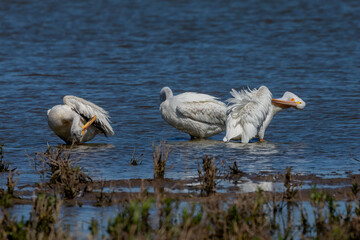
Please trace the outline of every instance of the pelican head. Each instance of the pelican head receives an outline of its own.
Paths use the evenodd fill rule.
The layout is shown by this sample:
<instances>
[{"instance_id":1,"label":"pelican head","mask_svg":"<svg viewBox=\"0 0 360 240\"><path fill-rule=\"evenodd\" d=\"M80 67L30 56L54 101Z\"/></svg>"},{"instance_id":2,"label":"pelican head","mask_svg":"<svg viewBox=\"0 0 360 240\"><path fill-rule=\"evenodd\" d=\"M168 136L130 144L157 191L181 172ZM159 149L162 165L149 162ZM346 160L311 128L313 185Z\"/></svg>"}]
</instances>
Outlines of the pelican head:
<instances>
[{"instance_id":1,"label":"pelican head","mask_svg":"<svg viewBox=\"0 0 360 240\"><path fill-rule=\"evenodd\" d=\"M84 143L91 140L98 134L102 133L106 136L115 134L110 124L108 112L93 103L81 98L69 95L63 97L64 105L57 105L48 110L47 114L49 127L53 130L55 134L65 141L67 144L78 143Z\"/></svg>"},{"instance_id":2,"label":"pelican head","mask_svg":"<svg viewBox=\"0 0 360 240\"><path fill-rule=\"evenodd\" d=\"M80 127L73 124L71 128L71 135L75 141L76 142L82 142L84 136L87 132L89 130L87 130L95 121L97 117L96 114L92 119L88 121L85 125L80 128ZM79 122L80 121L76 119L75 122Z\"/></svg>"},{"instance_id":3,"label":"pelican head","mask_svg":"<svg viewBox=\"0 0 360 240\"><path fill-rule=\"evenodd\" d=\"M163 87L160 92L160 99L161 103L165 101L171 97L173 96L173 94L172 90L168 87Z\"/></svg>"},{"instance_id":4,"label":"pelican head","mask_svg":"<svg viewBox=\"0 0 360 240\"><path fill-rule=\"evenodd\" d=\"M79 142L82 142L83 136L85 134L81 133L83 132L81 128L73 128L71 132L71 136L73 140L73 141L81 143Z\"/></svg>"},{"instance_id":5,"label":"pelican head","mask_svg":"<svg viewBox=\"0 0 360 240\"><path fill-rule=\"evenodd\" d=\"M291 107L293 107L299 110L301 110L305 108L306 104L302 99L295 94L287 91L284 94L281 98L277 99L272 99L272 104L279 107L283 109Z\"/></svg>"}]
</instances>

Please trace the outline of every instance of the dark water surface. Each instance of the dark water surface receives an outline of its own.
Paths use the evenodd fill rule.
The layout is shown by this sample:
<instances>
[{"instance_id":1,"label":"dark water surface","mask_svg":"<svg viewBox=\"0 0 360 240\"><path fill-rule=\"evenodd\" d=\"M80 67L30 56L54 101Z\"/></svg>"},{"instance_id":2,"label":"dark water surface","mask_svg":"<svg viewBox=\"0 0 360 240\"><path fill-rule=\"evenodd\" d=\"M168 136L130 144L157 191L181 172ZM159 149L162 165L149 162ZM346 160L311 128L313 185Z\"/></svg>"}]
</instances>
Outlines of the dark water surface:
<instances>
[{"instance_id":1,"label":"dark water surface","mask_svg":"<svg viewBox=\"0 0 360 240\"><path fill-rule=\"evenodd\" d=\"M54 105L61 104L63 95L77 95L104 107L110 114L115 136L107 138L98 136L88 144L78 147L74 150L82 155L81 166L88 170L95 179L108 179L153 178L152 141L166 140L172 147L165 178L181 179L197 176L198 161L206 154L225 160L237 161L240 169L247 172L274 171L284 171L287 166L291 166L294 172L322 174L328 175L350 171L358 172L360 163L351 158L350 153L359 158L360 46L360 3L356 1L158 1L119 1L115 0L99 1L1 1L0 8L0 143L4 143L5 159L21 171L19 185L39 182L39 177L29 165L28 155L46 149L47 142L53 147L64 143L47 126L46 111ZM159 111L159 90L166 85L172 88L175 95L188 90L214 95L225 101L230 97L229 91L233 88L268 86L274 97L281 97L285 91L293 92L306 101L307 106L302 112L291 109L283 111L276 116L266 132L265 142L249 144L233 143L226 144L221 141L225 132L207 140L190 141L188 135L178 131L162 120ZM144 154L142 166L131 166L129 162L135 148L137 155Z\"/></svg>"}]
</instances>

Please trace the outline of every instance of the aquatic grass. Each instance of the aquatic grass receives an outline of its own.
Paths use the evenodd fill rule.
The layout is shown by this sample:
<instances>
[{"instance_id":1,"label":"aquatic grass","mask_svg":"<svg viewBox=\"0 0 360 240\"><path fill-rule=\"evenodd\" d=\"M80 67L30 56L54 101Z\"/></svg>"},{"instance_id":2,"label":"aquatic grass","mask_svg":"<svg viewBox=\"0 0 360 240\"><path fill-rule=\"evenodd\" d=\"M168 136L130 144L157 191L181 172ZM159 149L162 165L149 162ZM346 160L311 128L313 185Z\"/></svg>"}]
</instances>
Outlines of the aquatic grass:
<instances>
[{"instance_id":1,"label":"aquatic grass","mask_svg":"<svg viewBox=\"0 0 360 240\"><path fill-rule=\"evenodd\" d=\"M143 154L141 154L137 157L135 157L135 148L132 155L132 156L130 160L130 164L134 166L140 165L142 162L141 158L143 157Z\"/></svg>"},{"instance_id":2,"label":"aquatic grass","mask_svg":"<svg viewBox=\"0 0 360 240\"><path fill-rule=\"evenodd\" d=\"M357 196L359 192L359 186L355 181L352 185L351 190L350 199L352 199L355 203L355 212L357 216L360 216L360 203L357 199L359 198Z\"/></svg>"},{"instance_id":3,"label":"aquatic grass","mask_svg":"<svg viewBox=\"0 0 360 240\"><path fill-rule=\"evenodd\" d=\"M352 153L351 149L349 149L349 154L350 158L356 161L360 162L360 159L359 158L354 156Z\"/></svg>"},{"instance_id":4,"label":"aquatic grass","mask_svg":"<svg viewBox=\"0 0 360 240\"><path fill-rule=\"evenodd\" d=\"M287 201L294 199L299 190L299 186L300 188L302 184L296 184L294 181L294 177L291 173L291 167L287 167L286 170L286 172L284 176L284 184L285 190L284 195L284 199L289 200Z\"/></svg>"},{"instance_id":5,"label":"aquatic grass","mask_svg":"<svg viewBox=\"0 0 360 240\"><path fill-rule=\"evenodd\" d=\"M244 239L271 239L271 230L270 225L267 220L267 211L264 207L266 200L260 190L255 200L244 197L232 202L215 201L210 200L202 203L185 203L180 200L166 197L161 197L157 198L154 205L154 198L145 196L141 199L133 199L123 205L119 208L119 212L115 218L110 220L107 229L110 239L145 239L149 238L154 239L233 239L237 238Z\"/></svg>"},{"instance_id":6,"label":"aquatic grass","mask_svg":"<svg viewBox=\"0 0 360 240\"><path fill-rule=\"evenodd\" d=\"M241 170L240 171L237 165L237 163L235 160L233 163L233 166L229 166L230 172L232 175L235 175L243 173Z\"/></svg>"},{"instance_id":7,"label":"aquatic grass","mask_svg":"<svg viewBox=\"0 0 360 240\"><path fill-rule=\"evenodd\" d=\"M154 172L154 179L163 179L165 174L165 169L168 158L168 156L170 152L170 145L169 145L164 142L160 142L156 147L154 141L152 145L153 150L153 154Z\"/></svg>"},{"instance_id":8,"label":"aquatic grass","mask_svg":"<svg viewBox=\"0 0 360 240\"><path fill-rule=\"evenodd\" d=\"M249 198L245 196L236 200L232 204L230 201L228 209L222 205L217 205L216 207L212 207L216 211L209 210L212 214L213 222L212 226L215 230L214 233L217 239L231 239L240 235L240 239L270 239L272 228L272 226L269 221L269 210L264 207L267 201L261 189L259 189L255 198Z\"/></svg>"},{"instance_id":9,"label":"aquatic grass","mask_svg":"<svg viewBox=\"0 0 360 240\"><path fill-rule=\"evenodd\" d=\"M10 167L9 163L5 162L6 161L1 160L0 165L0 172L8 172L10 168Z\"/></svg>"},{"instance_id":10,"label":"aquatic grass","mask_svg":"<svg viewBox=\"0 0 360 240\"><path fill-rule=\"evenodd\" d=\"M254 194L237 195L230 199L212 197L204 198L200 201L169 197L162 194L156 195L150 194L145 190L138 194L123 198L114 217L109 219L105 232L101 232L99 221L93 218L89 224L90 235L86 239L139 239L288 239L360 239L360 218L355 212L354 208L348 205L344 214L339 206L329 194L314 187L310 197L310 204L303 208L303 201L298 200L298 204L294 204L290 201L283 201L282 194L265 192L260 189ZM33 202L33 207L28 221L11 219L11 215L4 210L0 218L0 239L77 239L82 237L68 231L59 218L62 202L58 195L49 195L41 192ZM280 212L285 206L289 210L285 213ZM272 212L277 212L278 216L272 217ZM293 218L296 213L299 218Z\"/></svg>"},{"instance_id":11,"label":"aquatic grass","mask_svg":"<svg viewBox=\"0 0 360 240\"><path fill-rule=\"evenodd\" d=\"M63 194L65 198L72 199L74 198L82 191L81 186L85 184L84 190L86 189L86 185L92 181L91 177L86 174L83 169L78 164L79 159L73 159L71 156L71 152L72 148L68 149L64 148L65 147L56 148L48 146L46 152L39 152L35 153L35 158L31 159L33 160L35 170L42 175L42 179L45 180L46 179L45 174L50 178L47 184L50 188L60 189Z\"/></svg>"},{"instance_id":12,"label":"aquatic grass","mask_svg":"<svg viewBox=\"0 0 360 240\"><path fill-rule=\"evenodd\" d=\"M229 171L230 172L226 175L229 176L240 176L244 174L244 172L240 170L238 166L236 161L234 161L232 165L232 166L227 163L226 163L228 167Z\"/></svg>"},{"instance_id":13,"label":"aquatic grass","mask_svg":"<svg viewBox=\"0 0 360 240\"><path fill-rule=\"evenodd\" d=\"M13 207L14 203L13 202L13 197L10 193L9 195L6 191L1 191L0 194L0 207L3 208L8 208Z\"/></svg>"},{"instance_id":14,"label":"aquatic grass","mask_svg":"<svg viewBox=\"0 0 360 240\"><path fill-rule=\"evenodd\" d=\"M25 219L23 218L19 221L18 221L14 218L4 209L2 209L2 214L0 220L0 238L3 239L30 239L29 236L29 229L27 226L27 222L23 220Z\"/></svg>"},{"instance_id":15,"label":"aquatic grass","mask_svg":"<svg viewBox=\"0 0 360 240\"><path fill-rule=\"evenodd\" d=\"M179 200L167 197L161 197L157 199L157 207L156 216L154 216L154 219L158 220L158 224L155 224L156 227L152 230L155 235L157 239L205 239L207 235L204 231L207 231L205 224L204 212L201 204L195 203L188 203L184 206L184 202L179 201Z\"/></svg>"},{"instance_id":16,"label":"aquatic grass","mask_svg":"<svg viewBox=\"0 0 360 240\"><path fill-rule=\"evenodd\" d=\"M357 196L358 192L359 194L359 186L355 181L352 185L351 190L352 193L356 200Z\"/></svg>"},{"instance_id":17,"label":"aquatic grass","mask_svg":"<svg viewBox=\"0 0 360 240\"><path fill-rule=\"evenodd\" d=\"M206 228L202 227L203 214L202 207L198 208L198 204L192 204L190 206L181 207L181 202L178 200L161 196L156 199L147 195L145 190L135 198L125 202L120 206L118 215L109 221L107 231L110 239L196 239L206 239L202 237ZM199 235L199 229L201 232Z\"/></svg>"},{"instance_id":18,"label":"aquatic grass","mask_svg":"<svg viewBox=\"0 0 360 240\"><path fill-rule=\"evenodd\" d=\"M215 188L216 184L215 180L217 171L217 169L215 165L215 158L212 158L207 155L205 155L202 160L202 164L201 167L199 163L198 168L198 174L200 183L202 187L201 192L202 194L205 193L208 195L215 193Z\"/></svg>"},{"instance_id":19,"label":"aquatic grass","mask_svg":"<svg viewBox=\"0 0 360 240\"><path fill-rule=\"evenodd\" d=\"M317 190L315 185L309 198L311 203L314 222L313 226L307 227L310 225L307 220L307 224L303 228L303 233L309 233L309 231L305 231L312 228L315 233L315 237L318 239L360 239L360 218L357 213L357 209L352 207L352 204L348 202L346 205L346 212L344 215L339 209L339 205L330 194L321 190ZM354 200L355 204L357 204L358 200Z\"/></svg>"},{"instance_id":20,"label":"aquatic grass","mask_svg":"<svg viewBox=\"0 0 360 240\"><path fill-rule=\"evenodd\" d=\"M99 231L99 222L94 218L92 218L90 222L89 231L90 229L90 239L98 239Z\"/></svg>"},{"instance_id":21,"label":"aquatic grass","mask_svg":"<svg viewBox=\"0 0 360 240\"><path fill-rule=\"evenodd\" d=\"M209 224L207 220L207 219L204 218L204 211L202 206L195 203L191 203L193 204L186 206L181 209L179 207L178 212L180 212L180 218L179 223L175 224L175 229L177 229L179 239L189 239L187 238L193 239L195 238L200 239L204 237L204 235L206 236L205 232L207 228L205 226ZM176 231L173 232L176 233Z\"/></svg>"},{"instance_id":22,"label":"aquatic grass","mask_svg":"<svg viewBox=\"0 0 360 240\"><path fill-rule=\"evenodd\" d=\"M110 239L133 239L142 236L146 238L150 238L150 230L151 228L149 220L150 214L150 210L154 203L154 198L149 198L141 201L136 199L131 201L122 208L122 211L119 212L115 218L109 221L107 229Z\"/></svg>"},{"instance_id":23,"label":"aquatic grass","mask_svg":"<svg viewBox=\"0 0 360 240\"><path fill-rule=\"evenodd\" d=\"M171 229L174 224L174 217L175 215L174 210L178 208L179 201L175 201L174 199L167 197L162 196L158 196L156 200L156 207L158 208L159 224L159 229L165 233Z\"/></svg>"},{"instance_id":24,"label":"aquatic grass","mask_svg":"<svg viewBox=\"0 0 360 240\"><path fill-rule=\"evenodd\" d=\"M14 197L14 191L17 183L19 179L20 173L16 170L14 171L10 170L9 173L7 180L7 193ZM19 176L15 179L14 180L14 175L16 174Z\"/></svg>"},{"instance_id":25,"label":"aquatic grass","mask_svg":"<svg viewBox=\"0 0 360 240\"><path fill-rule=\"evenodd\" d=\"M7 180L6 187L7 185L7 190L2 190L0 193L0 206L4 208L8 208L13 206L13 199L15 198L19 198L14 195L15 188L19 179L20 173L16 170L14 171L10 170L8 175ZM16 173L18 176L15 180L14 176Z\"/></svg>"},{"instance_id":26,"label":"aquatic grass","mask_svg":"<svg viewBox=\"0 0 360 240\"><path fill-rule=\"evenodd\" d=\"M62 239L66 239L69 234L65 234L59 220L59 216L62 204L62 203L59 197L55 195L47 195L41 192L33 201L31 210L29 220L25 221L23 217L19 220L12 218L10 214L3 209L2 213L3 213L0 219L0 239Z\"/></svg>"},{"instance_id":27,"label":"aquatic grass","mask_svg":"<svg viewBox=\"0 0 360 240\"><path fill-rule=\"evenodd\" d=\"M107 194L104 190L105 186L105 182L103 179L100 183L100 190L99 194L96 195L96 201L95 206L107 206L112 204L113 200L113 196L115 192L114 189L112 192L108 193Z\"/></svg>"},{"instance_id":28,"label":"aquatic grass","mask_svg":"<svg viewBox=\"0 0 360 240\"><path fill-rule=\"evenodd\" d=\"M9 172L10 170L10 164L4 160L4 149L3 151L4 144L0 144L0 173L3 172Z\"/></svg>"},{"instance_id":29,"label":"aquatic grass","mask_svg":"<svg viewBox=\"0 0 360 240\"><path fill-rule=\"evenodd\" d=\"M62 203L61 199L56 195L48 195L44 193L40 193L33 201L33 206L32 211L30 215L29 224L32 230L33 228L38 235L50 236L51 234L55 234L57 229L57 224L59 220L58 217L59 216Z\"/></svg>"}]
</instances>

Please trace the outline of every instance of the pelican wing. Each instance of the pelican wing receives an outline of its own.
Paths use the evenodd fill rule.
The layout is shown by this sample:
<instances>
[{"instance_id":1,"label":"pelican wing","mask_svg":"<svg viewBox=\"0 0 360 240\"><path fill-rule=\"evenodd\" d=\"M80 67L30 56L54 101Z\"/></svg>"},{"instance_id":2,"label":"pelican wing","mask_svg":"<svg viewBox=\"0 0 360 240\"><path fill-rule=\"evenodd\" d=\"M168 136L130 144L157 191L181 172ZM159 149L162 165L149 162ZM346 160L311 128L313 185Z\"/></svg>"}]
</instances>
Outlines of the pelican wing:
<instances>
[{"instance_id":1,"label":"pelican wing","mask_svg":"<svg viewBox=\"0 0 360 240\"><path fill-rule=\"evenodd\" d=\"M248 142L252 138L256 136L266 117L270 113L271 107L271 103L272 95L268 88L262 85L259 89L247 90L242 90L239 92L233 89L230 93L234 97L228 100L229 104L227 111L227 125L225 141L229 141L233 138L241 138L242 142Z\"/></svg>"},{"instance_id":2,"label":"pelican wing","mask_svg":"<svg viewBox=\"0 0 360 240\"><path fill-rule=\"evenodd\" d=\"M196 121L212 124L222 125L225 126L226 116L226 106L224 103L214 100L208 101L186 102L181 103L177 106L176 111L182 115Z\"/></svg>"},{"instance_id":3,"label":"pelican wing","mask_svg":"<svg viewBox=\"0 0 360 240\"><path fill-rule=\"evenodd\" d=\"M96 115L97 117L93 125L98 128L106 135L114 135L114 132L110 124L110 120L109 119L110 117L107 111L106 111L102 108L84 99L74 96L68 95L63 97L63 100L64 104L70 106L75 112L79 114L87 120L91 119L92 118Z\"/></svg>"}]
</instances>

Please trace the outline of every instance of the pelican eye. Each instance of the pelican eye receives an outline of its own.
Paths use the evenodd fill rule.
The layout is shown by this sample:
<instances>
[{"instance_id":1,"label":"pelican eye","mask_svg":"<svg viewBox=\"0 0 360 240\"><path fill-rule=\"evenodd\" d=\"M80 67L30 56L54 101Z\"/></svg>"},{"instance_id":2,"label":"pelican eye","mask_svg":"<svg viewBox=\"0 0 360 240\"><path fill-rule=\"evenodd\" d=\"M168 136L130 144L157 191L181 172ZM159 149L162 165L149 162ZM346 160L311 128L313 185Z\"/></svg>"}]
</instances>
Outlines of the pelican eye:
<instances>
[{"instance_id":1,"label":"pelican eye","mask_svg":"<svg viewBox=\"0 0 360 240\"><path fill-rule=\"evenodd\" d=\"M295 101L295 99L293 98L289 101Z\"/></svg>"}]
</instances>

